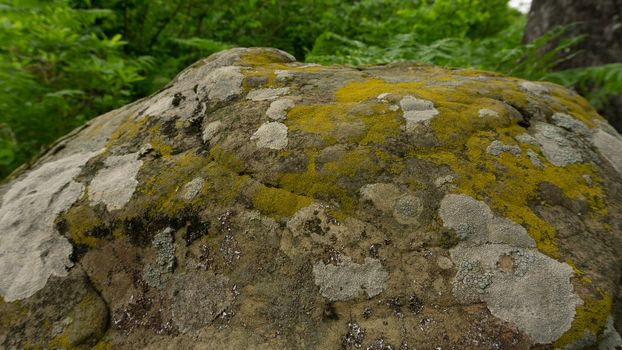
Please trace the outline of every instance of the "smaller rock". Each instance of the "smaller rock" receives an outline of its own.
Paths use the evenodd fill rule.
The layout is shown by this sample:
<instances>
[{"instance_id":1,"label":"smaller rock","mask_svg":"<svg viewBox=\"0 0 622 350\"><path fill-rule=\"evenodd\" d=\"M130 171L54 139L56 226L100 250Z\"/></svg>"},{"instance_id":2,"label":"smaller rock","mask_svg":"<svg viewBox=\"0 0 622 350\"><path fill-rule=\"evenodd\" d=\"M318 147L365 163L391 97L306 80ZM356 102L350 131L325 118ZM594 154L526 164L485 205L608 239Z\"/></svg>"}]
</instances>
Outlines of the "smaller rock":
<instances>
[{"instance_id":1,"label":"smaller rock","mask_svg":"<svg viewBox=\"0 0 622 350\"><path fill-rule=\"evenodd\" d=\"M205 179L201 177L197 177L192 180L184 185L181 189L178 195L184 200L189 201L193 199L200 191L205 183Z\"/></svg>"},{"instance_id":2,"label":"smaller rock","mask_svg":"<svg viewBox=\"0 0 622 350\"><path fill-rule=\"evenodd\" d=\"M452 260L447 257L443 256L438 256L437 261L436 261L439 268L443 269L444 270L448 270L454 267Z\"/></svg>"}]
</instances>

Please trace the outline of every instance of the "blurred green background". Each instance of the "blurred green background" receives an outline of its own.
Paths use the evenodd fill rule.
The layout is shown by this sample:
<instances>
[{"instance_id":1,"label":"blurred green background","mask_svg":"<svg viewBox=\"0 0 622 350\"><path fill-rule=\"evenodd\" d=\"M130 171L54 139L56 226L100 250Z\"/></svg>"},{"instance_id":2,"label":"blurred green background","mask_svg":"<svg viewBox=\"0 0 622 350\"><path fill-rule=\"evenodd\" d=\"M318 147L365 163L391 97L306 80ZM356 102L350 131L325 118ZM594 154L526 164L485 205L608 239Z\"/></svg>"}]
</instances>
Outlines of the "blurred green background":
<instances>
[{"instance_id":1,"label":"blurred green background","mask_svg":"<svg viewBox=\"0 0 622 350\"><path fill-rule=\"evenodd\" d=\"M565 28L556 28L528 44L521 42L527 16L508 6L508 0L259 0L0 0L0 175L1 179L38 153L48 144L91 118L158 90L181 70L198 59L217 51L236 46L258 46L277 47L293 54L301 61L329 64L368 64L404 60L448 66L480 68L533 80L546 80L577 88L597 107L608 97L622 92L622 65L616 64L563 71L552 70L560 61L578 53L573 47L584 38L562 36Z\"/></svg>"}]
</instances>

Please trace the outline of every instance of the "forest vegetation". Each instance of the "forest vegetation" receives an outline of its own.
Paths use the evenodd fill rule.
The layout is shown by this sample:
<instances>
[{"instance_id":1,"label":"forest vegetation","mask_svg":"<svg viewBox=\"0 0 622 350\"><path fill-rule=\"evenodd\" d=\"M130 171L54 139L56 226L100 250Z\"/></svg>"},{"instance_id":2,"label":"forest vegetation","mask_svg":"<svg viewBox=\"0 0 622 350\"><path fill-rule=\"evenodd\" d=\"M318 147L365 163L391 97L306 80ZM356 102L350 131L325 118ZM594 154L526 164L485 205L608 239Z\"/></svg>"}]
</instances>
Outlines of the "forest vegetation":
<instances>
[{"instance_id":1,"label":"forest vegetation","mask_svg":"<svg viewBox=\"0 0 622 350\"><path fill-rule=\"evenodd\" d=\"M56 139L95 116L157 91L181 70L198 59L227 48L256 46L275 47L293 54L301 61L325 64L374 64L405 60L454 67L474 67L532 80L545 80L576 88L597 107L609 96L622 92L622 63L562 71L553 70L560 61L581 53L573 47L584 37L562 38L565 28L560 27L525 45L522 39L527 16L509 7L507 0L139 0L0 0L0 138L0 178L4 178L13 170L30 159ZM553 49L545 52L542 48L554 42Z\"/></svg>"}]
</instances>

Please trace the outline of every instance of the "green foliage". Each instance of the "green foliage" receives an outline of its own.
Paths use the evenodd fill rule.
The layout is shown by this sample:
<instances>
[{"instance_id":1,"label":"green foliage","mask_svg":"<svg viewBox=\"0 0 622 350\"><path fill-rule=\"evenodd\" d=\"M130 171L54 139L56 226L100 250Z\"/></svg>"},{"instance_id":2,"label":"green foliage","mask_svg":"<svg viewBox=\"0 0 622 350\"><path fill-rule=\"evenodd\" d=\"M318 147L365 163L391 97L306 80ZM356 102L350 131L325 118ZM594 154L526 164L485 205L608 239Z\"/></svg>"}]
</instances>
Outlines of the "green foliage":
<instances>
[{"instance_id":1,"label":"green foliage","mask_svg":"<svg viewBox=\"0 0 622 350\"><path fill-rule=\"evenodd\" d=\"M0 168L0 176L4 176L18 165L29 159L42 147L94 116L128 102L133 98L132 85L142 79L142 70L148 66L150 60L146 58L126 59L121 54L121 49L124 44L119 34L108 38L89 29L98 21L112 15L108 10L76 10L69 7L67 1L46 1L4 0L0 6L0 40L3 44L0 48Z\"/></svg>"},{"instance_id":2,"label":"green foliage","mask_svg":"<svg viewBox=\"0 0 622 350\"><path fill-rule=\"evenodd\" d=\"M181 70L200 58L224 49L237 46L262 46L277 47L293 54L302 61L330 64L367 64L406 60L456 67L475 67L533 80L550 80L570 87L574 86L597 107L609 96L622 92L622 68L621 64L558 72L552 72L559 61L576 54L572 47L582 38L564 39L562 27L529 44L521 43L525 16L507 6L507 0L164 0L0 0L0 85L0 178L4 176L55 139L94 116L151 93L163 86Z\"/></svg>"}]
</instances>

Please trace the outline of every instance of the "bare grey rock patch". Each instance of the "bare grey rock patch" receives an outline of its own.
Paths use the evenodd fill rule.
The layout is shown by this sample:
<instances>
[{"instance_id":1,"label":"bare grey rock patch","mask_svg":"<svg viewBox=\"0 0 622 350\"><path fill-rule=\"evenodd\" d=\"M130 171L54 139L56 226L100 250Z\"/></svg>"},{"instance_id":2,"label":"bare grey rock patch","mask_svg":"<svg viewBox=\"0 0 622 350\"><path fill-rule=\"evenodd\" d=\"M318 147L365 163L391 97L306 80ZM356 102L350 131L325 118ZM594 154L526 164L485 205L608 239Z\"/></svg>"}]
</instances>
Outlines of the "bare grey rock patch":
<instances>
[{"instance_id":1,"label":"bare grey rock patch","mask_svg":"<svg viewBox=\"0 0 622 350\"><path fill-rule=\"evenodd\" d=\"M544 167L544 165L540 160L538 156L533 150L530 149L526 152L531 162L536 168L543 169Z\"/></svg>"},{"instance_id":2,"label":"bare grey rock patch","mask_svg":"<svg viewBox=\"0 0 622 350\"><path fill-rule=\"evenodd\" d=\"M205 126L202 133L202 139L205 144L210 143L212 139L214 139L216 136L220 131L222 127L222 122L218 120L210 123Z\"/></svg>"},{"instance_id":3,"label":"bare grey rock patch","mask_svg":"<svg viewBox=\"0 0 622 350\"><path fill-rule=\"evenodd\" d=\"M2 207L0 207L0 253L0 295L8 302L26 298L43 288L50 276L67 276L66 268L73 266L69 258L73 250L69 241L58 233L54 225L55 218L64 211L70 208L73 203L83 195L84 185L74 180L88 160L101 152L77 153L76 154L47 163L32 171L24 178L14 183L4 195Z\"/></svg>"},{"instance_id":4,"label":"bare grey rock patch","mask_svg":"<svg viewBox=\"0 0 622 350\"><path fill-rule=\"evenodd\" d=\"M138 184L136 177L143 162L139 158L139 152L118 156L110 156L104 162L104 168L99 170L96 175L90 183L88 192L90 201L94 205L101 203L105 204L109 211L116 210L123 208L131 198Z\"/></svg>"},{"instance_id":5,"label":"bare grey rock patch","mask_svg":"<svg viewBox=\"0 0 622 350\"><path fill-rule=\"evenodd\" d=\"M622 137L616 137L606 132L599 128L593 135L592 141L600 153L604 158L608 160L615 170L622 176Z\"/></svg>"},{"instance_id":6,"label":"bare grey rock patch","mask_svg":"<svg viewBox=\"0 0 622 350\"><path fill-rule=\"evenodd\" d=\"M507 152L515 156L519 156L521 154L521 150L519 146L511 145L507 145L498 140L493 140L486 150L486 153L497 156L501 155L503 152Z\"/></svg>"},{"instance_id":7,"label":"bare grey rock patch","mask_svg":"<svg viewBox=\"0 0 622 350\"><path fill-rule=\"evenodd\" d=\"M352 262L351 257L342 257L342 261L336 265L326 264L320 261L314 265L313 270L316 285L320 286L320 292L323 296L332 301L340 301L354 299L365 293L370 298L371 298L381 293L386 287L386 280L389 274L383 269L379 260L367 257L363 264L357 264Z\"/></svg>"}]
</instances>

